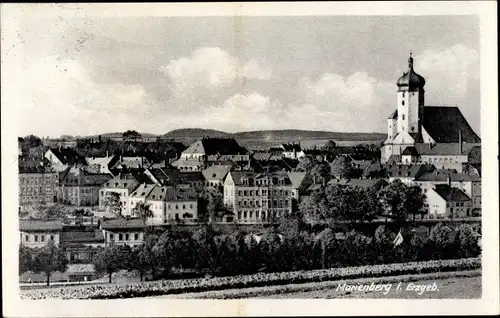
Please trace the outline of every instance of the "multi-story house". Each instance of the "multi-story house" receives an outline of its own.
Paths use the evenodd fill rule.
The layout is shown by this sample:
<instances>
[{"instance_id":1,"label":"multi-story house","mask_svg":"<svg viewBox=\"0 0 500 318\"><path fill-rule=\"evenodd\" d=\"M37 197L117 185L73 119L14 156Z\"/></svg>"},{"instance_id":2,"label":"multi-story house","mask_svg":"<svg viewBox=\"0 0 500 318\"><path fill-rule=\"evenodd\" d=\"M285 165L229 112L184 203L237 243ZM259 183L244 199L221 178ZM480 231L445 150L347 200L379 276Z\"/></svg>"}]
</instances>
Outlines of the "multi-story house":
<instances>
[{"instance_id":1,"label":"multi-story house","mask_svg":"<svg viewBox=\"0 0 500 318\"><path fill-rule=\"evenodd\" d=\"M140 245L144 242L144 232L146 225L142 220L137 218L133 219L125 218L118 218L116 219L104 220L101 224L101 228L105 241L105 245L108 246L112 244L121 245L126 245L132 247Z\"/></svg>"},{"instance_id":2,"label":"multi-story house","mask_svg":"<svg viewBox=\"0 0 500 318\"><path fill-rule=\"evenodd\" d=\"M44 156L50 163L52 168L57 171L62 171L66 170L69 166L79 166L77 167L87 166L87 161L86 163L85 158L80 155L73 149L69 148L64 148L61 147L57 148L51 148L45 152Z\"/></svg>"},{"instance_id":3,"label":"multi-story house","mask_svg":"<svg viewBox=\"0 0 500 318\"><path fill-rule=\"evenodd\" d=\"M148 205L153 214L152 218L147 220L147 224L161 224L180 221L190 223L198 222L198 199L194 190L189 188L187 189L170 186L166 186L142 184L129 196L129 215L133 217L137 217L134 213L134 208L139 202L143 202Z\"/></svg>"},{"instance_id":4,"label":"multi-story house","mask_svg":"<svg viewBox=\"0 0 500 318\"><path fill-rule=\"evenodd\" d=\"M426 172L434 170L434 168L432 165L418 164L413 165L394 165L387 168L388 181L391 182L398 180L409 186L413 185L413 181L420 176Z\"/></svg>"},{"instance_id":5,"label":"multi-story house","mask_svg":"<svg viewBox=\"0 0 500 318\"><path fill-rule=\"evenodd\" d=\"M289 144L283 144L280 146L283 150L282 155L285 159L286 158L297 160L301 158L305 157L305 153L302 150L300 144L296 143L293 143Z\"/></svg>"},{"instance_id":6,"label":"multi-story house","mask_svg":"<svg viewBox=\"0 0 500 318\"><path fill-rule=\"evenodd\" d=\"M425 173L415 179L414 184L419 186L423 189L424 193L428 193L432 189L441 184L447 184L451 187L459 189L472 199L471 200L473 214L477 214L481 209L481 177L477 176L448 170L437 169L433 171Z\"/></svg>"},{"instance_id":7,"label":"multi-story house","mask_svg":"<svg viewBox=\"0 0 500 318\"><path fill-rule=\"evenodd\" d=\"M87 230L89 231L76 230L70 229L72 230L62 230L60 237L60 246L64 251L69 262L72 263L91 263L93 258L98 252L97 248L106 246L102 230Z\"/></svg>"},{"instance_id":8,"label":"multi-story house","mask_svg":"<svg viewBox=\"0 0 500 318\"><path fill-rule=\"evenodd\" d=\"M65 176L63 176L60 185L60 200L64 203L79 206L93 206L99 204L99 191L102 185L113 178L110 174L99 174L89 173L79 168L69 168Z\"/></svg>"},{"instance_id":9,"label":"multi-story house","mask_svg":"<svg viewBox=\"0 0 500 318\"><path fill-rule=\"evenodd\" d=\"M106 174L111 174L111 170L110 169L118 162L119 158L118 156L114 155L109 156L107 152L105 156L98 156L86 157L85 159L87 163L87 171L95 173Z\"/></svg>"},{"instance_id":10,"label":"multi-story house","mask_svg":"<svg viewBox=\"0 0 500 318\"><path fill-rule=\"evenodd\" d=\"M470 197L466 195L463 191L447 184L438 184L427 192L427 198L424 209L427 213L426 217L431 219L454 218L463 218L472 216L472 203Z\"/></svg>"},{"instance_id":11,"label":"multi-story house","mask_svg":"<svg viewBox=\"0 0 500 318\"><path fill-rule=\"evenodd\" d=\"M224 205L228 208L232 209L237 222L252 223L273 222L277 219L291 213L292 209L292 200L293 196L292 189L292 184L287 172L282 171L270 173L240 172L230 172L225 179L224 188Z\"/></svg>"},{"instance_id":12,"label":"multi-story house","mask_svg":"<svg viewBox=\"0 0 500 318\"><path fill-rule=\"evenodd\" d=\"M125 215L129 214L128 203L128 196L141 184L132 175L128 174L119 174L119 175L103 184L99 191L99 209L106 209L106 200L111 193L116 193L119 197L121 215Z\"/></svg>"},{"instance_id":13,"label":"multi-story house","mask_svg":"<svg viewBox=\"0 0 500 318\"><path fill-rule=\"evenodd\" d=\"M202 171L202 174L205 179L205 187L209 187L219 189L223 187L225 177L226 177L230 170L231 170L232 166L228 165L222 165L218 166L212 166L207 168Z\"/></svg>"},{"instance_id":14,"label":"multi-story house","mask_svg":"<svg viewBox=\"0 0 500 318\"><path fill-rule=\"evenodd\" d=\"M222 160L224 164L228 160L238 162L244 159L249 160L248 156L244 157L240 157L247 154L247 151L237 143L235 139L231 138L203 138L190 145L187 149L183 151L179 159L171 163L182 172L187 172L200 171L207 167L209 162ZM219 156L226 156L222 159Z\"/></svg>"},{"instance_id":15,"label":"multi-story house","mask_svg":"<svg viewBox=\"0 0 500 318\"><path fill-rule=\"evenodd\" d=\"M59 177L58 173L47 167L42 166L40 162L33 160L28 160L22 159L19 163L19 172L18 176L19 180L19 212L25 211L28 207L38 205L52 205L56 202L57 196L57 189L59 181Z\"/></svg>"},{"instance_id":16,"label":"multi-story house","mask_svg":"<svg viewBox=\"0 0 500 318\"><path fill-rule=\"evenodd\" d=\"M39 248L44 247L50 239L57 245L59 245L61 232L63 228L61 220L20 220L19 226L20 234L20 240L21 244L27 247L32 248Z\"/></svg>"}]
</instances>

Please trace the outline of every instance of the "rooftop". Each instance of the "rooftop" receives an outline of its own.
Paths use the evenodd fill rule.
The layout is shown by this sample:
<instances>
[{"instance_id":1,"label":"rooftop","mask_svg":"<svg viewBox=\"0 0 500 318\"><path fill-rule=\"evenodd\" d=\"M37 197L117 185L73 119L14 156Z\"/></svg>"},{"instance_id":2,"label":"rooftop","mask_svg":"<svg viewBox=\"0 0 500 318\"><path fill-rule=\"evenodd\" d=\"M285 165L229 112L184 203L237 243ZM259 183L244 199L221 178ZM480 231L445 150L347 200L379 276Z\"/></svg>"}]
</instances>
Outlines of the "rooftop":
<instances>
[{"instance_id":1,"label":"rooftop","mask_svg":"<svg viewBox=\"0 0 500 318\"><path fill-rule=\"evenodd\" d=\"M145 223L140 219L136 218L132 219L118 218L117 219L103 220L101 223L101 228L106 230L121 229L142 229L145 227Z\"/></svg>"},{"instance_id":2,"label":"rooftop","mask_svg":"<svg viewBox=\"0 0 500 318\"><path fill-rule=\"evenodd\" d=\"M211 166L202 171L203 177L207 180L223 180L223 179L231 169L231 165L214 165L216 166Z\"/></svg>"},{"instance_id":3,"label":"rooftop","mask_svg":"<svg viewBox=\"0 0 500 318\"><path fill-rule=\"evenodd\" d=\"M423 125L431 137L438 143L459 143L459 130L461 133L462 142L469 143L481 143L481 139L479 137L470 126L458 107L434 106L425 106L424 108Z\"/></svg>"},{"instance_id":4,"label":"rooftop","mask_svg":"<svg viewBox=\"0 0 500 318\"><path fill-rule=\"evenodd\" d=\"M25 232L32 231L61 231L63 227L61 221L59 220L48 220L50 221L42 220L19 220L19 227L20 231L27 231Z\"/></svg>"},{"instance_id":5,"label":"rooftop","mask_svg":"<svg viewBox=\"0 0 500 318\"><path fill-rule=\"evenodd\" d=\"M469 201L470 199L466 194L459 189L458 188L447 186L449 185L436 185L434 191L440 196L448 202L452 202Z\"/></svg>"}]
</instances>

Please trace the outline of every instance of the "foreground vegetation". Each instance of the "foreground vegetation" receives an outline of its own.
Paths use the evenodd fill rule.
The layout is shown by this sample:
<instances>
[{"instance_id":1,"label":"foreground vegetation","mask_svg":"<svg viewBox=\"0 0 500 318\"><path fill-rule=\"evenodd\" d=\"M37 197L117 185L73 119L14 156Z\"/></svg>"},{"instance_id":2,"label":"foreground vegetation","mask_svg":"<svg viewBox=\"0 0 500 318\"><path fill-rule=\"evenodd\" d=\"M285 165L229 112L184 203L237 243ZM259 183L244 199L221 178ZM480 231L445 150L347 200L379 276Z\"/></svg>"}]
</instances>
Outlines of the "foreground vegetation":
<instances>
[{"instance_id":1,"label":"foreground vegetation","mask_svg":"<svg viewBox=\"0 0 500 318\"><path fill-rule=\"evenodd\" d=\"M168 280L117 285L85 286L69 289L59 288L40 290L29 290L21 292L21 297L29 299L44 299L48 298L67 299L109 299L143 297L159 295L206 291L233 288L244 288L261 286L295 284L310 282L316 282L367 277L377 277L435 272L470 270L481 268L481 261L477 258L455 260L439 260L424 262L415 262L355 267L334 268L320 270L268 273L260 273L249 275L240 275L223 277L201 278L186 280Z\"/></svg>"}]
</instances>

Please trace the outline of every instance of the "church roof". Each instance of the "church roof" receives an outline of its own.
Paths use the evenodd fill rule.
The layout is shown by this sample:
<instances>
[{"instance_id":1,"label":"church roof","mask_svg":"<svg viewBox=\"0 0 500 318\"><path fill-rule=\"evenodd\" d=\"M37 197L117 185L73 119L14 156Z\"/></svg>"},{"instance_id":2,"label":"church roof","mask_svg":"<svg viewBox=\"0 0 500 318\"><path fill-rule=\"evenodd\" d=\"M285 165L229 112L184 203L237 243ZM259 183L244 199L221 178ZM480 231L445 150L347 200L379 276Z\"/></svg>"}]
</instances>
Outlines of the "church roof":
<instances>
[{"instance_id":1,"label":"church roof","mask_svg":"<svg viewBox=\"0 0 500 318\"><path fill-rule=\"evenodd\" d=\"M413 69L413 57L412 59L411 54L410 52L410 57L408 61L409 63L409 67L408 71L403 73L403 75L399 78L397 82L397 86L401 88L403 87L405 88L407 87L409 91L423 88L425 85L425 79L420 75L416 73Z\"/></svg>"},{"instance_id":2,"label":"church roof","mask_svg":"<svg viewBox=\"0 0 500 318\"><path fill-rule=\"evenodd\" d=\"M417 150L417 155L459 155L468 154L473 148L478 145L472 144L463 143L460 151L459 143L439 143L429 146L430 144L418 143L413 146Z\"/></svg>"},{"instance_id":3,"label":"church roof","mask_svg":"<svg viewBox=\"0 0 500 318\"><path fill-rule=\"evenodd\" d=\"M403 155L418 156L419 154L415 147L411 146L407 147L406 147L402 154Z\"/></svg>"},{"instance_id":4,"label":"church roof","mask_svg":"<svg viewBox=\"0 0 500 318\"><path fill-rule=\"evenodd\" d=\"M425 129L434 140L438 143L459 143L459 132L460 130L462 142L471 143L479 143L482 141L470 126L458 107L436 106L425 106L424 108L423 125Z\"/></svg>"}]
</instances>

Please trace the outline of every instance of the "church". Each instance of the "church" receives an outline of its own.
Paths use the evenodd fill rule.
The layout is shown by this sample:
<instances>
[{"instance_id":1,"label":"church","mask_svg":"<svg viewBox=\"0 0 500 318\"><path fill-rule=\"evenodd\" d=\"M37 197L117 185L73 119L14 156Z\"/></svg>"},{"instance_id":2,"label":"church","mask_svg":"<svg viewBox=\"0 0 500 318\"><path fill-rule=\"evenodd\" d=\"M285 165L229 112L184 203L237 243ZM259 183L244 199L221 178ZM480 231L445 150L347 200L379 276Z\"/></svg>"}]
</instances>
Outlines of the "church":
<instances>
[{"instance_id":1,"label":"church","mask_svg":"<svg viewBox=\"0 0 500 318\"><path fill-rule=\"evenodd\" d=\"M414 71L414 62L410 52L408 63L408 70L397 80L397 109L388 117L388 138L384 141L381 151L381 163L393 163L405 165L418 164L431 164L440 169L451 169L461 173L471 163L481 164L477 157L480 152L480 145L481 141L462 114L458 107L436 106L425 106L425 79Z\"/></svg>"}]
</instances>

